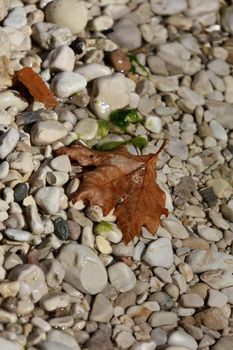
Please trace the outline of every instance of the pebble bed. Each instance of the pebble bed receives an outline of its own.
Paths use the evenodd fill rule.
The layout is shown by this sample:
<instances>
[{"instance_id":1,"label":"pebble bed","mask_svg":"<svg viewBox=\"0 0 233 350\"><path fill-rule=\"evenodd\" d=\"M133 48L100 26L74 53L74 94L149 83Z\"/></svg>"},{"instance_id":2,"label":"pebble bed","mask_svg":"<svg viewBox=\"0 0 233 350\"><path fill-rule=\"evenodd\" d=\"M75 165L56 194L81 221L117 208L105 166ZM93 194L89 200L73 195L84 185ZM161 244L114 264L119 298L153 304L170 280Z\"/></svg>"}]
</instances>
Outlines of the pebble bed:
<instances>
[{"instance_id":1,"label":"pebble bed","mask_svg":"<svg viewBox=\"0 0 233 350\"><path fill-rule=\"evenodd\" d=\"M115 350L119 349L144 350L233 350L233 345L233 169L233 5L227 0L91 0L83 2L76 0L0 0L0 233L0 349L15 350ZM68 197L79 187L79 175L82 170L78 164L72 164L66 155L56 156L56 150L78 140L90 147L102 147L124 142L132 154L147 154L156 152L164 139L169 140L158 161L158 183L165 192L169 215L162 218L157 234L153 235L143 227L141 236L125 245L112 211L106 218L99 206L85 206L82 201L72 204ZM50 109L40 102L25 100L12 85L12 76L25 66L29 66L44 79L58 100L57 108ZM124 131L109 121L111 113L122 108L137 110L142 119L127 124ZM141 143L140 147L133 142L136 137Z\"/></svg>"}]
</instances>

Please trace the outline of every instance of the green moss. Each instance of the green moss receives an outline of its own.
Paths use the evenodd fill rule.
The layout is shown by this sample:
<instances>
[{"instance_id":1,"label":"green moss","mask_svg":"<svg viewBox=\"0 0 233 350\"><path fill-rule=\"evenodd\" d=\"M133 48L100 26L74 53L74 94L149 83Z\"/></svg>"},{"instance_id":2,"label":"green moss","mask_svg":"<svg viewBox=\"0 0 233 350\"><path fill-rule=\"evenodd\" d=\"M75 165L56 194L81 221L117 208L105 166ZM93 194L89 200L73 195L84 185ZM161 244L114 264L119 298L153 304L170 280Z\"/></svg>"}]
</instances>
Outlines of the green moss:
<instances>
[{"instance_id":1,"label":"green moss","mask_svg":"<svg viewBox=\"0 0 233 350\"><path fill-rule=\"evenodd\" d=\"M139 66L142 70L143 71L146 73L147 78L149 78L150 74L147 68L142 64L141 63L138 59L136 55L130 54L129 53L128 57L131 63L131 72L134 74L138 73L137 72L137 66Z\"/></svg>"},{"instance_id":2,"label":"green moss","mask_svg":"<svg viewBox=\"0 0 233 350\"><path fill-rule=\"evenodd\" d=\"M105 120L99 120L98 123L98 138L102 139L103 138L108 135L109 131L109 122Z\"/></svg>"},{"instance_id":3,"label":"green moss","mask_svg":"<svg viewBox=\"0 0 233 350\"><path fill-rule=\"evenodd\" d=\"M143 120L142 116L138 113L136 109L119 109L112 111L110 115L110 119L111 123L115 125L124 131L126 131L129 124L130 123L135 123L139 122Z\"/></svg>"},{"instance_id":4,"label":"green moss","mask_svg":"<svg viewBox=\"0 0 233 350\"><path fill-rule=\"evenodd\" d=\"M97 145L96 148L101 151L110 151L122 145L124 145L127 143L124 141L110 141L105 143L104 143L100 145Z\"/></svg>"},{"instance_id":5,"label":"green moss","mask_svg":"<svg viewBox=\"0 0 233 350\"><path fill-rule=\"evenodd\" d=\"M141 136L137 136L139 137L136 137L131 140L130 141L131 144L135 147L140 149L144 147L148 144L148 142L145 137Z\"/></svg>"},{"instance_id":6,"label":"green moss","mask_svg":"<svg viewBox=\"0 0 233 350\"><path fill-rule=\"evenodd\" d=\"M112 226L111 223L110 223L106 221L101 221L100 223L95 226L94 231L95 234L99 234L104 232L108 232L108 231L112 230Z\"/></svg>"}]
</instances>

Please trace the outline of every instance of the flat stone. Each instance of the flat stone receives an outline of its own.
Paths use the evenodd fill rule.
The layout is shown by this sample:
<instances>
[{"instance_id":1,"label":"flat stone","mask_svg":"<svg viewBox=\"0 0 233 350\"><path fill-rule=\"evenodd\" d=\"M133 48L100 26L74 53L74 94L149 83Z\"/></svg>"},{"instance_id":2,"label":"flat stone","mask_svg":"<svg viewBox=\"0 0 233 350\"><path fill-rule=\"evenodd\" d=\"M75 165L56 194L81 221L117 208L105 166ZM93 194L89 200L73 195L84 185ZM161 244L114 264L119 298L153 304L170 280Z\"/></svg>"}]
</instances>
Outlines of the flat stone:
<instances>
[{"instance_id":1,"label":"flat stone","mask_svg":"<svg viewBox=\"0 0 233 350\"><path fill-rule=\"evenodd\" d=\"M214 137L218 140L220 140L226 142L227 142L228 138L227 132L226 131L222 125L217 121L216 120L212 120L210 123L210 128Z\"/></svg>"},{"instance_id":2,"label":"flat stone","mask_svg":"<svg viewBox=\"0 0 233 350\"><path fill-rule=\"evenodd\" d=\"M35 200L37 205L41 207L46 214L48 214L55 215L58 211L60 207L60 195L61 193L58 187L55 187L52 186L48 187L43 187L37 191L34 197Z\"/></svg>"},{"instance_id":3,"label":"flat stone","mask_svg":"<svg viewBox=\"0 0 233 350\"><path fill-rule=\"evenodd\" d=\"M209 63L208 62L208 67L211 71L217 75L222 76L229 75L229 65L224 60L220 59L214 59L214 60Z\"/></svg>"},{"instance_id":4,"label":"flat stone","mask_svg":"<svg viewBox=\"0 0 233 350\"><path fill-rule=\"evenodd\" d=\"M212 288L219 290L220 289L233 286L233 277L232 273L225 271L227 270L221 269L215 269L217 270L208 271L202 274L201 275L200 277L203 282L204 282Z\"/></svg>"},{"instance_id":5,"label":"flat stone","mask_svg":"<svg viewBox=\"0 0 233 350\"><path fill-rule=\"evenodd\" d=\"M52 329L52 330L47 333L47 340L53 342L58 343L65 347L65 346L69 346L72 350L81 350L80 347L73 336L72 336L66 332L65 331ZM57 350L57 347L56 348Z\"/></svg>"},{"instance_id":6,"label":"flat stone","mask_svg":"<svg viewBox=\"0 0 233 350\"><path fill-rule=\"evenodd\" d=\"M223 336L219 339L218 339L216 343L212 346L212 350L231 350L233 346L233 337L231 336Z\"/></svg>"},{"instance_id":7,"label":"flat stone","mask_svg":"<svg viewBox=\"0 0 233 350\"><path fill-rule=\"evenodd\" d=\"M204 300L197 294L192 293L188 294L184 294L180 297L180 301L183 306L186 307L192 307L196 308L201 307L204 305Z\"/></svg>"},{"instance_id":8,"label":"flat stone","mask_svg":"<svg viewBox=\"0 0 233 350\"><path fill-rule=\"evenodd\" d=\"M129 97L127 81L123 74L117 72L116 74L103 77L96 79L94 82L91 99L90 103L93 111L99 118L108 119L110 112L117 109L126 107L129 103Z\"/></svg>"},{"instance_id":9,"label":"flat stone","mask_svg":"<svg viewBox=\"0 0 233 350\"><path fill-rule=\"evenodd\" d=\"M211 270L220 269L224 269L230 272L233 272L233 258L232 256L222 252L217 252L205 250L198 249L193 251L192 251L188 257L187 262L189 264L192 269L194 273L199 273Z\"/></svg>"},{"instance_id":10,"label":"flat stone","mask_svg":"<svg viewBox=\"0 0 233 350\"><path fill-rule=\"evenodd\" d=\"M129 50L133 50L141 46L141 33L137 26L136 26L134 22L129 19L122 19L113 27L114 31L108 35L109 38L118 45L123 48L127 48Z\"/></svg>"},{"instance_id":11,"label":"flat stone","mask_svg":"<svg viewBox=\"0 0 233 350\"><path fill-rule=\"evenodd\" d=\"M210 112L215 116L215 120L217 120L224 128L232 130L233 128L233 122L232 117L233 109L233 105L227 103L215 101L207 101L206 104L207 107Z\"/></svg>"},{"instance_id":12,"label":"flat stone","mask_svg":"<svg viewBox=\"0 0 233 350\"><path fill-rule=\"evenodd\" d=\"M88 82L95 79L105 76L111 75L111 73L112 73L110 68L102 64L96 63L92 63L88 64L85 64L81 66L76 69L76 72L83 76L86 80Z\"/></svg>"},{"instance_id":13,"label":"flat stone","mask_svg":"<svg viewBox=\"0 0 233 350\"><path fill-rule=\"evenodd\" d=\"M206 309L203 311L195 314L194 317L197 323L198 324L202 324L207 327L213 330L217 330L215 331L221 330L227 327L228 327L228 319L221 313L220 309L216 308L208 308L210 309Z\"/></svg>"},{"instance_id":14,"label":"flat stone","mask_svg":"<svg viewBox=\"0 0 233 350\"><path fill-rule=\"evenodd\" d=\"M40 267L36 265L24 264L20 264L13 268L10 272L8 276L9 280L14 281L18 281L20 284L19 295L22 299L25 298L30 298L35 303L39 301L44 295L48 293L48 289L45 280L44 274Z\"/></svg>"},{"instance_id":15,"label":"flat stone","mask_svg":"<svg viewBox=\"0 0 233 350\"><path fill-rule=\"evenodd\" d=\"M146 249L145 253L143 255L143 260L148 264L151 266L161 266L166 268L170 268L172 266L173 262L173 252L171 242L168 238L160 238L155 241L149 244Z\"/></svg>"},{"instance_id":16,"label":"flat stone","mask_svg":"<svg viewBox=\"0 0 233 350\"><path fill-rule=\"evenodd\" d=\"M50 294L49 294L42 298L42 299L40 302L42 306L45 310L50 312L55 310L59 308L67 308L70 303L70 296L67 294L60 292L55 292Z\"/></svg>"},{"instance_id":17,"label":"flat stone","mask_svg":"<svg viewBox=\"0 0 233 350\"><path fill-rule=\"evenodd\" d=\"M113 315L113 307L111 303L104 295L105 294L98 294L95 298L91 311L90 316L89 315L90 320L97 322L101 322L108 323L111 319Z\"/></svg>"},{"instance_id":18,"label":"flat stone","mask_svg":"<svg viewBox=\"0 0 233 350\"><path fill-rule=\"evenodd\" d=\"M65 270L65 276L64 281L65 281L82 292L92 294L96 294L102 291L105 287L107 283L107 275L106 271L102 262L96 254L87 246L74 243L70 243L61 249L58 259L62 265Z\"/></svg>"},{"instance_id":19,"label":"flat stone","mask_svg":"<svg viewBox=\"0 0 233 350\"><path fill-rule=\"evenodd\" d=\"M187 8L187 4L185 0L177 0L174 4L174 1L170 0L165 0L165 1L161 3L161 1L157 0L151 0L151 7L153 12L157 15L163 15L167 16L172 15L183 12Z\"/></svg>"},{"instance_id":20,"label":"flat stone","mask_svg":"<svg viewBox=\"0 0 233 350\"><path fill-rule=\"evenodd\" d=\"M207 305L210 307L216 307L221 309L222 308L226 305L228 301L228 297L224 294L219 291L210 289L209 292L208 300Z\"/></svg>"},{"instance_id":21,"label":"flat stone","mask_svg":"<svg viewBox=\"0 0 233 350\"><path fill-rule=\"evenodd\" d=\"M198 235L202 238L203 238L210 241L217 242L223 238L223 235L221 231L216 229L215 228L204 225L198 225L197 228Z\"/></svg>"},{"instance_id":22,"label":"flat stone","mask_svg":"<svg viewBox=\"0 0 233 350\"><path fill-rule=\"evenodd\" d=\"M50 120L46 121L41 121L34 124L31 130L31 136L32 142L36 145L47 145L52 143L61 139L67 135L68 131L62 124L54 120Z\"/></svg>"},{"instance_id":23,"label":"flat stone","mask_svg":"<svg viewBox=\"0 0 233 350\"><path fill-rule=\"evenodd\" d=\"M136 278L134 273L133 272L126 264L122 262L119 262L112 265L108 268L108 273L111 284L119 291L123 293L133 289L136 283Z\"/></svg>"},{"instance_id":24,"label":"flat stone","mask_svg":"<svg viewBox=\"0 0 233 350\"><path fill-rule=\"evenodd\" d=\"M22 349L21 345L13 341L8 340L2 337L0 337L0 346L2 349L13 350L20 350Z\"/></svg>"},{"instance_id":25,"label":"flat stone","mask_svg":"<svg viewBox=\"0 0 233 350\"><path fill-rule=\"evenodd\" d=\"M186 144L181 140L177 138L178 139L170 139L168 144L166 148L167 152L172 156L176 156L180 158L182 160L187 160L188 156L188 148Z\"/></svg>"},{"instance_id":26,"label":"flat stone","mask_svg":"<svg viewBox=\"0 0 233 350\"><path fill-rule=\"evenodd\" d=\"M179 347L186 346L191 350L196 350L198 347L198 345L196 341L191 335L187 333L183 330L177 330L170 335L168 339L168 345L176 346Z\"/></svg>"},{"instance_id":27,"label":"flat stone","mask_svg":"<svg viewBox=\"0 0 233 350\"><path fill-rule=\"evenodd\" d=\"M26 25L27 23L26 13L24 7L15 7L10 11L8 15L5 19L4 22L4 26L9 27L11 27L19 29Z\"/></svg>"},{"instance_id":28,"label":"flat stone","mask_svg":"<svg viewBox=\"0 0 233 350\"><path fill-rule=\"evenodd\" d=\"M82 90L86 87L87 83L86 79L80 74L75 72L61 72L56 75L53 79L51 84L51 88L58 97L63 98L67 98L77 93Z\"/></svg>"},{"instance_id":29,"label":"flat stone","mask_svg":"<svg viewBox=\"0 0 233 350\"><path fill-rule=\"evenodd\" d=\"M110 338L107 333L103 331L100 329L96 330L87 341L85 344L86 347L90 350L102 349L103 350L114 350L114 347Z\"/></svg>"},{"instance_id":30,"label":"flat stone","mask_svg":"<svg viewBox=\"0 0 233 350\"><path fill-rule=\"evenodd\" d=\"M74 52L70 47L66 45L63 45L51 51L43 62L43 67L46 68L57 71L63 71L72 72L72 71L74 67L75 60L75 56Z\"/></svg>"},{"instance_id":31,"label":"flat stone","mask_svg":"<svg viewBox=\"0 0 233 350\"><path fill-rule=\"evenodd\" d=\"M16 129L12 128L9 129L0 136L0 159L4 159L9 153L11 153L16 146L19 140L19 133Z\"/></svg>"},{"instance_id":32,"label":"flat stone","mask_svg":"<svg viewBox=\"0 0 233 350\"><path fill-rule=\"evenodd\" d=\"M174 328L176 327L177 323L177 314L173 312L163 311L155 311L157 312L153 312L149 318L148 323L154 328L162 326L174 326Z\"/></svg>"}]
</instances>

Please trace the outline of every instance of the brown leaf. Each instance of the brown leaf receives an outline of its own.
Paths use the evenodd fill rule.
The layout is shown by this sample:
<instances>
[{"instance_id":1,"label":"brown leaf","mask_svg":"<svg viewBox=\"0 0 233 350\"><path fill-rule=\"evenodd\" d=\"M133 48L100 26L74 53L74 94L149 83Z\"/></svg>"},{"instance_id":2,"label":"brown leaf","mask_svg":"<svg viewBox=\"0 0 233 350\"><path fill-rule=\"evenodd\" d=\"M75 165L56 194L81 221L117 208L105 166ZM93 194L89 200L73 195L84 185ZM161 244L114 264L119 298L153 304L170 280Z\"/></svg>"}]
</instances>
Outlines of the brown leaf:
<instances>
[{"instance_id":1,"label":"brown leaf","mask_svg":"<svg viewBox=\"0 0 233 350\"><path fill-rule=\"evenodd\" d=\"M124 236L124 242L128 243L134 236L139 236L143 225L151 232L155 234L160 222L160 216L163 214L167 215L167 210L165 207L165 194L156 183L156 171L155 167L159 152L165 147L165 141L159 151L155 154L151 154L144 156L136 156L129 153L125 147L121 147L109 152L102 152L89 149L80 144L70 147L62 147L56 152L58 155L67 154L71 160L77 161L81 166L95 166L94 170L88 171L84 173L83 180L77 192L72 195L72 202L80 200L88 201L91 205L97 205L102 207L105 216L115 207L114 215L117 217L117 223L122 231Z\"/></svg>"},{"instance_id":2,"label":"brown leaf","mask_svg":"<svg viewBox=\"0 0 233 350\"><path fill-rule=\"evenodd\" d=\"M56 107L57 103L53 93L52 92L47 86L39 74L35 73L32 68L28 67L25 67L19 71L17 75L18 79L28 90L35 100L44 103L46 107Z\"/></svg>"}]
</instances>

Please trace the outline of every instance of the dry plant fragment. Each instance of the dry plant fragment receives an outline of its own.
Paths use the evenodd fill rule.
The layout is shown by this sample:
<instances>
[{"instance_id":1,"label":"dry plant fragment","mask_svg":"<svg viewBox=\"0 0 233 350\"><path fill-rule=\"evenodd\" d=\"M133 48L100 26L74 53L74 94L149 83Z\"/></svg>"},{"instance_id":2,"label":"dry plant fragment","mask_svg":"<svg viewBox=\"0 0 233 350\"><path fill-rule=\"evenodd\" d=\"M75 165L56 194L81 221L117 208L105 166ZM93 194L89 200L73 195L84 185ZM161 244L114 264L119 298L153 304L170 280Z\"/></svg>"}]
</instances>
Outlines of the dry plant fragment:
<instances>
[{"instance_id":1,"label":"dry plant fragment","mask_svg":"<svg viewBox=\"0 0 233 350\"><path fill-rule=\"evenodd\" d=\"M165 194L156 183L156 164L159 153L165 147L165 141L157 153L143 156L137 156L130 154L125 147L121 147L109 152L102 152L93 150L79 144L69 147L62 147L56 152L58 155L67 154L71 160L77 161L82 167L91 166L95 166L94 170L84 172L83 179L79 188L72 196L72 201L84 200L93 205L97 205L102 207L105 216L115 207L114 213L117 218L117 223L123 233L124 241L126 244L135 236L139 236L143 225L152 233L155 234L160 223L160 216L163 214L167 215L168 211L165 207Z\"/></svg>"},{"instance_id":2,"label":"dry plant fragment","mask_svg":"<svg viewBox=\"0 0 233 350\"><path fill-rule=\"evenodd\" d=\"M28 67L25 67L19 71L17 75L18 79L28 90L35 100L44 103L46 107L56 107L57 103L53 93L52 92L47 86L39 74L35 73L32 68Z\"/></svg>"}]
</instances>

